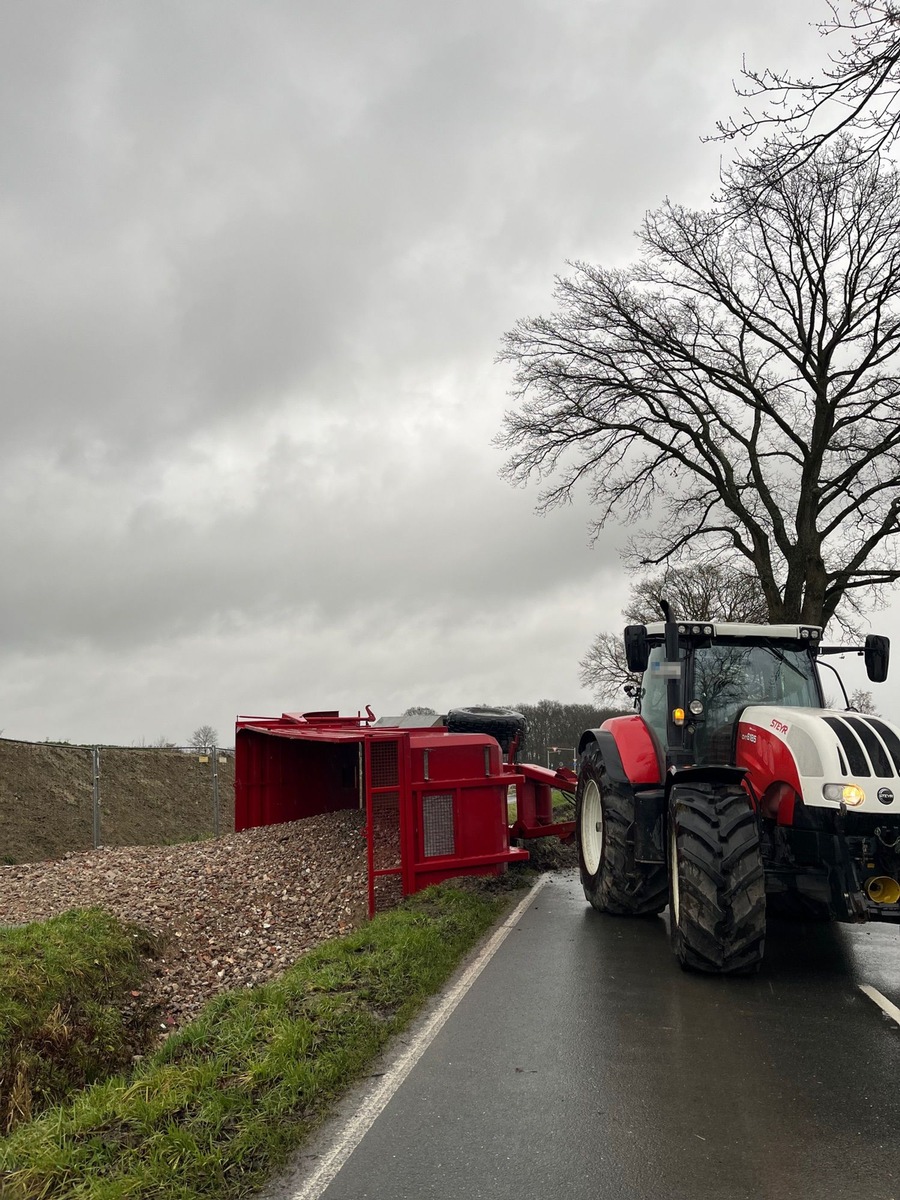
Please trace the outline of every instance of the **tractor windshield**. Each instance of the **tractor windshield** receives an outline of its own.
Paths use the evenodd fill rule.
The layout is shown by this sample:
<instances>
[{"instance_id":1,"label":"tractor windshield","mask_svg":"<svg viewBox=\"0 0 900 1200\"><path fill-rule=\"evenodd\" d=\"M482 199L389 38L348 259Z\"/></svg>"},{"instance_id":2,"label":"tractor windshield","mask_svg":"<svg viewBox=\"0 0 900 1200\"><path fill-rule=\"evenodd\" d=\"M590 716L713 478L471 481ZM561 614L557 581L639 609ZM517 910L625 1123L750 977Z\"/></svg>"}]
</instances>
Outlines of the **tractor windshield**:
<instances>
[{"instance_id":1,"label":"tractor windshield","mask_svg":"<svg viewBox=\"0 0 900 1200\"><path fill-rule=\"evenodd\" d=\"M734 723L745 706L756 704L774 704L793 707L819 707L821 703L819 686L812 657L805 649L790 649L783 645L756 640L751 642L722 641L695 648L693 659L693 685L690 698L702 700L704 708L703 720L698 722L694 738L696 762L728 762L731 756Z\"/></svg>"}]
</instances>

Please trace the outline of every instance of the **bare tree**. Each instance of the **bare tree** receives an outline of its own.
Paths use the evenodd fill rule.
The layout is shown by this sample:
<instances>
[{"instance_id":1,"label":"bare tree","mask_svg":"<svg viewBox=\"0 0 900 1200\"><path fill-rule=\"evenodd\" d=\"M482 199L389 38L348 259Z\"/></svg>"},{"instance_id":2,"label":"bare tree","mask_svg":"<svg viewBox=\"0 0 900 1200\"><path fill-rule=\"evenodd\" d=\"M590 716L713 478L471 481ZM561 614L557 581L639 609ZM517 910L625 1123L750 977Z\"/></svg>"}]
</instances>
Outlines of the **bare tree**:
<instances>
[{"instance_id":1,"label":"bare tree","mask_svg":"<svg viewBox=\"0 0 900 1200\"><path fill-rule=\"evenodd\" d=\"M595 531L611 520L630 525L649 517L647 531L632 537L626 558L633 566L738 561L758 579L770 621L826 624L838 610L867 608L900 574L896 549L900 508L900 377L892 359L900 345L900 179L893 165L859 161L856 146L842 138L763 191L755 205L730 209L728 192L709 210L697 211L668 202L646 217L639 233L642 257L626 271L575 263L575 275L557 280L555 314L523 320L506 337L501 359L515 364L514 408L507 412L499 441L512 452L504 470L513 483L543 479L540 509L567 502L582 482L599 511Z\"/></svg>"},{"instance_id":2,"label":"bare tree","mask_svg":"<svg viewBox=\"0 0 900 1200\"><path fill-rule=\"evenodd\" d=\"M579 678L582 685L591 691L598 703L611 704L621 702L623 689L627 686L637 684L640 678L630 672L626 662L622 632L601 631L594 639L585 655L579 662Z\"/></svg>"},{"instance_id":3,"label":"bare tree","mask_svg":"<svg viewBox=\"0 0 900 1200\"><path fill-rule=\"evenodd\" d=\"M642 624L663 619L659 599L667 599L678 617L707 621L766 623L768 616L767 607L757 578L739 564L733 567L714 563L700 563L682 568L670 568L661 574L641 579L634 586L630 599L623 612L623 624ZM625 659L622 629L612 632L600 632L579 664L579 677L583 685L592 690L599 702L616 703L624 686L639 680L628 671Z\"/></svg>"},{"instance_id":4,"label":"bare tree","mask_svg":"<svg viewBox=\"0 0 900 1200\"><path fill-rule=\"evenodd\" d=\"M642 578L635 583L630 599L622 613L626 624L645 623L661 619L660 599L667 599L676 614L694 620L716 620L724 622L766 623L768 612L758 578L740 562L732 564L701 562L678 568L669 568L660 574Z\"/></svg>"},{"instance_id":5,"label":"bare tree","mask_svg":"<svg viewBox=\"0 0 900 1200\"><path fill-rule=\"evenodd\" d=\"M851 707L856 711L861 713L873 715L878 715L878 711L875 705L872 693L871 691L856 689L851 693L849 698Z\"/></svg>"},{"instance_id":6,"label":"bare tree","mask_svg":"<svg viewBox=\"0 0 900 1200\"><path fill-rule=\"evenodd\" d=\"M426 706L411 706L410 708L406 709L402 715L403 717L416 716L433 716L437 715L436 710Z\"/></svg>"},{"instance_id":7,"label":"bare tree","mask_svg":"<svg viewBox=\"0 0 900 1200\"><path fill-rule=\"evenodd\" d=\"M197 728L192 734L188 743L191 747L200 751L208 752L218 745L218 735L216 730L211 725L205 724Z\"/></svg>"},{"instance_id":8,"label":"bare tree","mask_svg":"<svg viewBox=\"0 0 900 1200\"><path fill-rule=\"evenodd\" d=\"M511 706L527 719L528 755L533 761L544 762L551 747L562 747L577 748L579 738L585 729L600 726L607 717L623 712L621 707L611 708L579 703L569 704L543 699L534 704L522 703Z\"/></svg>"},{"instance_id":9,"label":"bare tree","mask_svg":"<svg viewBox=\"0 0 900 1200\"><path fill-rule=\"evenodd\" d=\"M853 0L826 4L830 15L816 26L823 37L833 39L834 49L820 73L803 77L785 71L742 69L745 84L735 90L747 102L741 116L717 124L720 138L750 137L760 132L778 140L778 155L768 161L783 170L807 159L829 139L842 132L854 131L862 158L872 155L891 145L900 130L900 5L894 0Z\"/></svg>"}]
</instances>

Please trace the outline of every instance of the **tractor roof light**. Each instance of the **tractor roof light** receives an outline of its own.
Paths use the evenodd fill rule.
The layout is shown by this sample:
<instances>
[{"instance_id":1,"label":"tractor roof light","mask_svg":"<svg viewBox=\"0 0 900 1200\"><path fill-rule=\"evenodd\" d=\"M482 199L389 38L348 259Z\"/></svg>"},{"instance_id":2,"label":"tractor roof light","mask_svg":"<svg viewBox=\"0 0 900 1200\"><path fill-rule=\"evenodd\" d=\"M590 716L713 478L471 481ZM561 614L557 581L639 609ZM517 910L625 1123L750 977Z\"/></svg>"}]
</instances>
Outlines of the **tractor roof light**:
<instances>
[{"instance_id":1,"label":"tractor roof light","mask_svg":"<svg viewBox=\"0 0 900 1200\"><path fill-rule=\"evenodd\" d=\"M865 791L857 785L851 784L830 784L823 785L823 795L825 799L834 802L841 802L851 807L857 807L865 802Z\"/></svg>"},{"instance_id":2,"label":"tractor roof light","mask_svg":"<svg viewBox=\"0 0 900 1200\"><path fill-rule=\"evenodd\" d=\"M677 726L682 726L685 722L685 713L684 709L680 707L675 707L672 712L672 717L673 723Z\"/></svg>"}]
</instances>

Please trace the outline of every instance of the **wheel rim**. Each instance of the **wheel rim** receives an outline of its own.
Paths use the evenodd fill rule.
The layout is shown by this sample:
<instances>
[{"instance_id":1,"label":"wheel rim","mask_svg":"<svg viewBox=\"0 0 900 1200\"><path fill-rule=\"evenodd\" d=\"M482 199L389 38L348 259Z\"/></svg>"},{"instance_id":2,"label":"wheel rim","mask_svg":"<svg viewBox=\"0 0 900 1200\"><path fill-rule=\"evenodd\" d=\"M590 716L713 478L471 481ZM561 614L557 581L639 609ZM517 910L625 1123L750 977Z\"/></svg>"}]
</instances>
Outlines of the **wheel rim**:
<instances>
[{"instance_id":1,"label":"wheel rim","mask_svg":"<svg viewBox=\"0 0 900 1200\"><path fill-rule=\"evenodd\" d=\"M672 919L675 926L679 924L680 901L677 837L674 819L670 819L670 864Z\"/></svg>"},{"instance_id":2,"label":"wheel rim","mask_svg":"<svg viewBox=\"0 0 900 1200\"><path fill-rule=\"evenodd\" d=\"M585 867L590 875L596 874L599 868L603 849L603 821L602 806L599 788L593 780L589 780L586 785L582 800L580 832L582 852Z\"/></svg>"}]
</instances>

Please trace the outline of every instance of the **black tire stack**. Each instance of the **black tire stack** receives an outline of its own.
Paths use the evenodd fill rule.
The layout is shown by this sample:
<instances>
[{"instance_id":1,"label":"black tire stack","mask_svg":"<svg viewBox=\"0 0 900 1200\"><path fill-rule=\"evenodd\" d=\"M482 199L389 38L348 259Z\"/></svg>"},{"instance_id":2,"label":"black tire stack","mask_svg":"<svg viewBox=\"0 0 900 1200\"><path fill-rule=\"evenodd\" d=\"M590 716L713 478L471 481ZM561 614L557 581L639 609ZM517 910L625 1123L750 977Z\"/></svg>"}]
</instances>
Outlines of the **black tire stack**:
<instances>
[{"instance_id":1,"label":"black tire stack","mask_svg":"<svg viewBox=\"0 0 900 1200\"><path fill-rule=\"evenodd\" d=\"M505 708L485 706L472 706L450 710L446 716L446 726L450 733L482 733L493 737L497 740L504 755L508 754L511 743L518 737L517 758L525 743L526 719L521 713Z\"/></svg>"}]
</instances>

